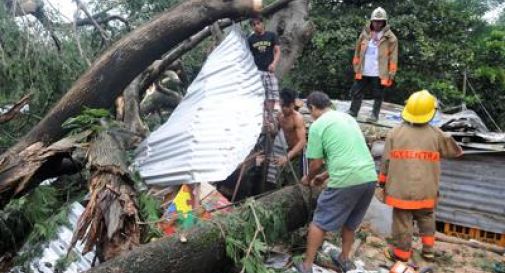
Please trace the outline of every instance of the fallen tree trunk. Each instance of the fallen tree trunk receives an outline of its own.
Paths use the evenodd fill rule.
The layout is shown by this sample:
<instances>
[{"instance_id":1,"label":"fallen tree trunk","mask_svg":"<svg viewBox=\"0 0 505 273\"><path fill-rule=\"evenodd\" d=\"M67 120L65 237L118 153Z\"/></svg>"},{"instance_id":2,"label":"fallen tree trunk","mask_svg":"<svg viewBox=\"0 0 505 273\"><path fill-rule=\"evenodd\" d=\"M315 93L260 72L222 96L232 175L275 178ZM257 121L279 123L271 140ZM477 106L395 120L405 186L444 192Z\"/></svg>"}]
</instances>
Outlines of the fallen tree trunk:
<instances>
[{"instance_id":1,"label":"fallen tree trunk","mask_svg":"<svg viewBox=\"0 0 505 273\"><path fill-rule=\"evenodd\" d=\"M122 256L107 262L89 270L88 273L108 273L112 272L133 273L160 273L164 272L179 273L195 272L202 273L207 272L212 273L226 262L225 239L223 235L226 229L221 219L206 223L189 231L186 237L187 243L180 242L176 236L161 239L138 248ZM281 205L281 217L285 219L286 229L292 231L306 224L310 214L308 202L313 201L307 188L297 185L287 187L259 199L256 205L268 208Z\"/></svg>"}]
</instances>

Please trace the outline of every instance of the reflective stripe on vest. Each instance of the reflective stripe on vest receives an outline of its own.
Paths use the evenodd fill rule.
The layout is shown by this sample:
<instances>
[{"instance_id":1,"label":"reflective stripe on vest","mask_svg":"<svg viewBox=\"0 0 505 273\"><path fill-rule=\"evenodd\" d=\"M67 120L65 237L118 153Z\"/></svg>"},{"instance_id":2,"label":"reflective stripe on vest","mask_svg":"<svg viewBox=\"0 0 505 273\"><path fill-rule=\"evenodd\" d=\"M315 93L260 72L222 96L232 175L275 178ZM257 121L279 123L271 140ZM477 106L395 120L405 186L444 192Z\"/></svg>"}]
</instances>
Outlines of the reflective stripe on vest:
<instances>
[{"instance_id":1,"label":"reflective stripe on vest","mask_svg":"<svg viewBox=\"0 0 505 273\"><path fill-rule=\"evenodd\" d=\"M431 235L432 236L421 236L422 242L423 245L429 247L433 247L435 243L435 236Z\"/></svg>"},{"instance_id":2,"label":"reflective stripe on vest","mask_svg":"<svg viewBox=\"0 0 505 273\"><path fill-rule=\"evenodd\" d=\"M395 208L404 209L425 209L434 208L436 203L436 199L415 200L406 200L398 199L388 195L385 199L385 203Z\"/></svg>"},{"instance_id":3,"label":"reflective stripe on vest","mask_svg":"<svg viewBox=\"0 0 505 273\"><path fill-rule=\"evenodd\" d=\"M436 162L440 161L440 156L439 152L430 151L416 150L392 150L390 153L390 159L407 160L412 159L423 160L427 161Z\"/></svg>"},{"instance_id":4,"label":"reflective stripe on vest","mask_svg":"<svg viewBox=\"0 0 505 273\"><path fill-rule=\"evenodd\" d=\"M397 72L397 64L393 63L390 63L389 66L389 71L392 72Z\"/></svg>"},{"instance_id":5,"label":"reflective stripe on vest","mask_svg":"<svg viewBox=\"0 0 505 273\"><path fill-rule=\"evenodd\" d=\"M392 80L388 78L381 78L381 85L388 87L392 85Z\"/></svg>"},{"instance_id":6,"label":"reflective stripe on vest","mask_svg":"<svg viewBox=\"0 0 505 273\"><path fill-rule=\"evenodd\" d=\"M378 182L381 184L385 184L387 180L387 176L383 173L381 173L383 172L379 173Z\"/></svg>"},{"instance_id":7,"label":"reflective stripe on vest","mask_svg":"<svg viewBox=\"0 0 505 273\"><path fill-rule=\"evenodd\" d=\"M393 249L393 253L395 256L403 261L408 261L410 257L412 252L411 250L407 251L394 247Z\"/></svg>"}]
</instances>

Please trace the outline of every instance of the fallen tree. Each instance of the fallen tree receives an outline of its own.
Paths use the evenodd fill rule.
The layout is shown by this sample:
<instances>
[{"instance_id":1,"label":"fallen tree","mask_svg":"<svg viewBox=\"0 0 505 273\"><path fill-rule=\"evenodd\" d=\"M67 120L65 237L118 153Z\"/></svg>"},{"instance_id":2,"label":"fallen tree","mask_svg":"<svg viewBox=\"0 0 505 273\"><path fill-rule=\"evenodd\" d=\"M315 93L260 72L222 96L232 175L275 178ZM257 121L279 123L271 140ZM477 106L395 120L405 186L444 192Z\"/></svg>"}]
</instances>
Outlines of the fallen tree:
<instances>
[{"instance_id":1,"label":"fallen tree","mask_svg":"<svg viewBox=\"0 0 505 273\"><path fill-rule=\"evenodd\" d=\"M114 259L89 270L88 273L108 273L112 272L133 273L157 273L167 272L176 273L197 272L201 273L208 272L214 272L225 264L227 259L225 238L228 227L223 223L227 217L222 217L201 225L188 231L186 237L188 242L182 243L177 236L163 238L142 246ZM284 219L286 231L292 231L306 224L311 212L312 202L311 194L308 188L299 185L295 185L276 191L257 200L256 205L266 209L279 208L279 217ZM240 209L231 214L240 213Z\"/></svg>"},{"instance_id":2,"label":"fallen tree","mask_svg":"<svg viewBox=\"0 0 505 273\"><path fill-rule=\"evenodd\" d=\"M192 0L187 1L164 13L148 23L136 29L110 47L77 81L67 93L37 125L21 140L8 151L12 153L18 152L34 142L40 141L46 144L53 142L63 136L65 132L60 126L66 119L79 114L83 106L94 108L110 107L114 100L126 87L131 81L164 53L200 30L221 18L237 18L258 11L261 6L261 0Z\"/></svg>"},{"instance_id":3,"label":"fallen tree","mask_svg":"<svg viewBox=\"0 0 505 273\"><path fill-rule=\"evenodd\" d=\"M50 111L27 135L0 157L0 174L24 159L19 158L21 152L36 142L45 145L52 143L64 135L66 131L61 125L66 119L78 115L84 106L92 108L107 108L111 106L116 98L134 78L147 68L154 61L170 49L203 28L221 18L236 18L245 16L259 10L261 6L261 0L189 0L164 13L150 22L138 28L113 45L99 58L95 62L86 73L81 76L73 86ZM0 178L0 199L2 204L6 203L15 195L19 184Z\"/></svg>"}]
</instances>

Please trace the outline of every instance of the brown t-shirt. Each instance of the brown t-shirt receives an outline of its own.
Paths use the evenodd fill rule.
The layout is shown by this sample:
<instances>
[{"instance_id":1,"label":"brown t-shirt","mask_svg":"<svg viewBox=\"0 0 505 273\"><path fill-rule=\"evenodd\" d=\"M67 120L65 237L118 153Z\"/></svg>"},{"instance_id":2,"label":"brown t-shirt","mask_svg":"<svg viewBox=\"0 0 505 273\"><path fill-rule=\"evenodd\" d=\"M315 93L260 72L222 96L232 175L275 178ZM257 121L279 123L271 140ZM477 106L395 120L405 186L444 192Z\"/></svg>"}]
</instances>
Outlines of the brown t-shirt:
<instances>
[{"instance_id":1,"label":"brown t-shirt","mask_svg":"<svg viewBox=\"0 0 505 273\"><path fill-rule=\"evenodd\" d=\"M439 129L430 125L418 126L414 126L405 123L396 127L390 131L386 140L384 152L382 160L380 177L385 184L386 194L385 203L396 208L407 209L435 208L436 202L439 185L440 171L440 159L444 158L457 157L462 153L460 148L452 137L446 134Z\"/></svg>"}]
</instances>

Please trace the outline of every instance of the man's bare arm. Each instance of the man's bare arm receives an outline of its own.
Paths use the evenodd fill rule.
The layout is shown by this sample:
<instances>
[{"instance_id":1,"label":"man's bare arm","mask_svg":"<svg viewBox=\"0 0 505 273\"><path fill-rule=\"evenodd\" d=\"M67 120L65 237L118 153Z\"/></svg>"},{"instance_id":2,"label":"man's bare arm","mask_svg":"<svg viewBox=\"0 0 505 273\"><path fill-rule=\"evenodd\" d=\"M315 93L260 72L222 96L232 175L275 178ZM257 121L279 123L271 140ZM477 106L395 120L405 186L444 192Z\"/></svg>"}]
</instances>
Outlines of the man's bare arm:
<instances>
[{"instance_id":1,"label":"man's bare arm","mask_svg":"<svg viewBox=\"0 0 505 273\"><path fill-rule=\"evenodd\" d=\"M275 45L274 48L274 58L272 62L269 67L269 71L273 73L274 72L275 72L276 67L280 59L281 52L280 47L279 45Z\"/></svg>"}]
</instances>

